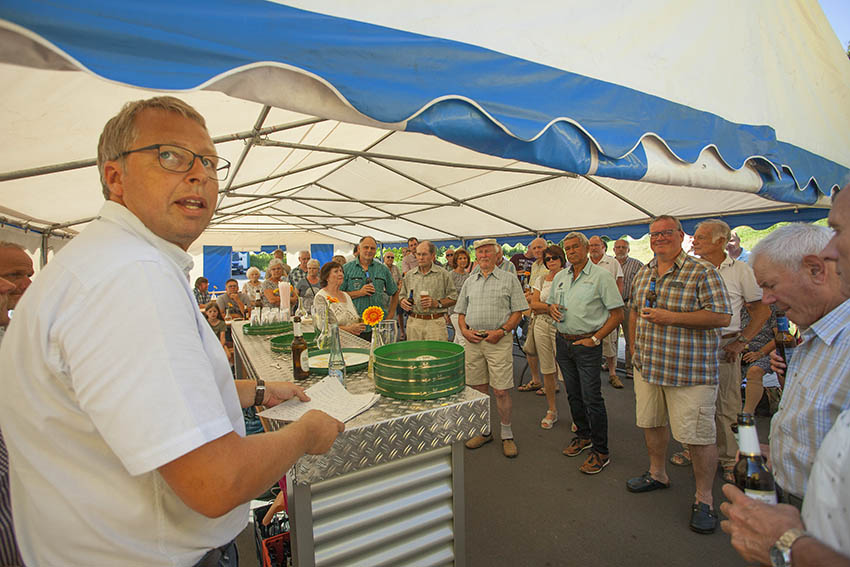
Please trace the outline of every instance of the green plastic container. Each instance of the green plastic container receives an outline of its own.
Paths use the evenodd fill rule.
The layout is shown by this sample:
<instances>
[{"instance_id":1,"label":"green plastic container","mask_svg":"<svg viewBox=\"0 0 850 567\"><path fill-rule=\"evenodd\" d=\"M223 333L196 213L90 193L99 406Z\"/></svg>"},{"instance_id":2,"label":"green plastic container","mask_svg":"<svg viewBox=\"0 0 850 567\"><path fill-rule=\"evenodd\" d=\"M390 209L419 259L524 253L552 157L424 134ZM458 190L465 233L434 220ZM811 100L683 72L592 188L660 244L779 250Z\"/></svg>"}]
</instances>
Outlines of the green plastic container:
<instances>
[{"instance_id":1,"label":"green plastic container","mask_svg":"<svg viewBox=\"0 0 850 567\"><path fill-rule=\"evenodd\" d=\"M274 337L270 340L270 347L272 352L279 353L288 353L291 349L291 344L294 337L294 333L289 333L280 336ZM312 332L304 332L303 336L307 343L308 348L311 352L316 349L315 339L316 333Z\"/></svg>"},{"instance_id":2,"label":"green plastic container","mask_svg":"<svg viewBox=\"0 0 850 567\"><path fill-rule=\"evenodd\" d=\"M429 400L448 396L462 391L465 386L465 363L464 348L454 343L439 341L405 341L375 348L374 375L376 392L382 395L397 399Z\"/></svg>"},{"instance_id":3,"label":"green plastic container","mask_svg":"<svg viewBox=\"0 0 850 567\"><path fill-rule=\"evenodd\" d=\"M292 331L293 327L292 322L283 322L279 323L257 326L253 326L249 324L243 325L243 333L247 335L278 335Z\"/></svg>"}]
</instances>

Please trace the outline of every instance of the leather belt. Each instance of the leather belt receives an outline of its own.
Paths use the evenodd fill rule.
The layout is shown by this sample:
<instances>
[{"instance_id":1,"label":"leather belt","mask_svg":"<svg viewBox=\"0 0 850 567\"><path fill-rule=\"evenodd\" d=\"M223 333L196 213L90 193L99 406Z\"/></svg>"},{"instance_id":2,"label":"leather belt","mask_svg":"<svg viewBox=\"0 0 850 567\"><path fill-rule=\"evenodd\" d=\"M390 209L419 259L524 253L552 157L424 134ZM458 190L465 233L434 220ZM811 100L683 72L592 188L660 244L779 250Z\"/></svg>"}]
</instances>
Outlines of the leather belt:
<instances>
[{"instance_id":1,"label":"leather belt","mask_svg":"<svg viewBox=\"0 0 850 567\"><path fill-rule=\"evenodd\" d=\"M740 335L740 331L736 331L736 332L727 333L721 335L721 339L725 339L734 338Z\"/></svg>"},{"instance_id":2,"label":"leather belt","mask_svg":"<svg viewBox=\"0 0 850 567\"><path fill-rule=\"evenodd\" d=\"M419 319L427 320L431 320L440 318L444 317L446 313L442 312L431 314L419 314L410 312L409 316Z\"/></svg>"},{"instance_id":3,"label":"leather belt","mask_svg":"<svg viewBox=\"0 0 850 567\"><path fill-rule=\"evenodd\" d=\"M558 335L567 340L571 341L575 341L592 337L596 331L584 334L572 335L564 333L558 332Z\"/></svg>"},{"instance_id":4,"label":"leather belt","mask_svg":"<svg viewBox=\"0 0 850 567\"><path fill-rule=\"evenodd\" d=\"M235 553L235 540L232 540L225 545L212 549L205 554L193 567L217 567L222 557L228 557L230 553Z\"/></svg>"}]
</instances>

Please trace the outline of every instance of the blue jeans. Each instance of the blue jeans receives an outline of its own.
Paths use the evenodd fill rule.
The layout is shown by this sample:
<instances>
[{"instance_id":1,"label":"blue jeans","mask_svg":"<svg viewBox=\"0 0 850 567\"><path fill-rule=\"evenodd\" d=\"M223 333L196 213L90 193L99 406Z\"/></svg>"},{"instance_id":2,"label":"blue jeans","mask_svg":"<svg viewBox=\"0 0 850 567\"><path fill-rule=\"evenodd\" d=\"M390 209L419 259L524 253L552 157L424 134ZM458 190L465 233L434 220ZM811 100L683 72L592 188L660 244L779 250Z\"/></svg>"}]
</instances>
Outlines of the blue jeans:
<instances>
[{"instance_id":1,"label":"blue jeans","mask_svg":"<svg viewBox=\"0 0 850 567\"><path fill-rule=\"evenodd\" d=\"M591 439L594 452L608 455L607 434L607 413L601 391L601 382L600 377L602 357L602 346L587 347L573 344L558 334L556 338L556 361L563 375L573 421L577 428L576 435L582 439Z\"/></svg>"}]
</instances>

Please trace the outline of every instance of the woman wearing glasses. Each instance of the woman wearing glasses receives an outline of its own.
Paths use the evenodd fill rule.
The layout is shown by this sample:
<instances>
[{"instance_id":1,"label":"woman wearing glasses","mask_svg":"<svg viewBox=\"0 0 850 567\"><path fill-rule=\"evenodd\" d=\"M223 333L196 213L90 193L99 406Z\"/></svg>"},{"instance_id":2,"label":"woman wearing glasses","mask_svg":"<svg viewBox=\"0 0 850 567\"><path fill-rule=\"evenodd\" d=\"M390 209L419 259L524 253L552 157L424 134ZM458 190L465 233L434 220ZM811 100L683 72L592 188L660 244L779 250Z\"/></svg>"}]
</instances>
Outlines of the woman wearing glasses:
<instances>
[{"instance_id":1,"label":"woman wearing glasses","mask_svg":"<svg viewBox=\"0 0 850 567\"><path fill-rule=\"evenodd\" d=\"M544 266L550 271L532 283L532 297L529 303L534 315L534 322L532 330L539 360L540 371L543 375L543 390L545 394L548 406L547 412L540 425L544 429L551 429L558 420L558 414L556 402L556 378L557 368L555 360L555 340L556 332L555 323L549 314L549 306L547 302L552 282L556 274L565 268L566 262L564 251L558 246L552 245L546 248L543 253Z\"/></svg>"},{"instance_id":2,"label":"woman wearing glasses","mask_svg":"<svg viewBox=\"0 0 850 567\"><path fill-rule=\"evenodd\" d=\"M464 283L470 275L468 271L470 263L470 256L466 249L462 248L458 248L454 253L451 261L449 274L459 294ZM454 308L450 307L448 311L450 321L455 331L454 338L454 342L463 346L466 344L464 337L459 331L458 314L454 313Z\"/></svg>"}]
</instances>

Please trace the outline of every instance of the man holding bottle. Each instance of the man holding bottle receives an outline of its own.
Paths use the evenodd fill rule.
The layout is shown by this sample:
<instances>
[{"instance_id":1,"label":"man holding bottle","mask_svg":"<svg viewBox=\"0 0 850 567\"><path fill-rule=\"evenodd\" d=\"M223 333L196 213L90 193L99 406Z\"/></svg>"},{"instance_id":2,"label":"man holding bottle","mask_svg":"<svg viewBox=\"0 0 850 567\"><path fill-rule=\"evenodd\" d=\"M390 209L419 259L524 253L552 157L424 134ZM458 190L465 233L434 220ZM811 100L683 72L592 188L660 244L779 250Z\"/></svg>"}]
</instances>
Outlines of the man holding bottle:
<instances>
[{"instance_id":1,"label":"man holding bottle","mask_svg":"<svg viewBox=\"0 0 850 567\"><path fill-rule=\"evenodd\" d=\"M717 464L716 434L714 418L718 379L719 329L728 326L731 320L731 310L725 286L718 272L711 264L687 255L683 249L684 233L676 217L664 215L655 219L650 224L650 244L656 257L637 273L632 288L629 329L632 339L637 426L643 428L650 460L649 471L626 482L629 492L640 493L667 488L670 484L666 469L666 456L669 439L668 426L677 441L689 445L696 487L689 526L696 533L712 533L716 528L716 513L713 507L712 487ZM657 307L647 307L645 303L651 281L656 283Z\"/></svg>"},{"instance_id":2,"label":"man holding bottle","mask_svg":"<svg viewBox=\"0 0 850 567\"><path fill-rule=\"evenodd\" d=\"M803 330L803 342L796 348L787 369L781 405L771 421L769 461L775 477L780 501L801 507L806 496L808 479L816 451L839 414L850 407L850 303L845 293L834 262L825 260L819 255L829 243L832 233L828 228L802 223L795 223L777 229L758 243L753 249L750 256L757 280L763 291L763 302L784 311L789 319Z\"/></svg>"},{"instance_id":3,"label":"man holding bottle","mask_svg":"<svg viewBox=\"0 0 850 567\"><path fill-rule=\"evenodd\" d=\"M402 308L409 313L406 334L408 340L431 340L448 341L446 314L449 307L455 304L458 293L451 277L447 271L435 263L436 246L431 241L422 241L415 250L419 268L410 270L405 274L400 292ZM408 299L412 291L413 303Z\"/></svg>"}]
</instances>

